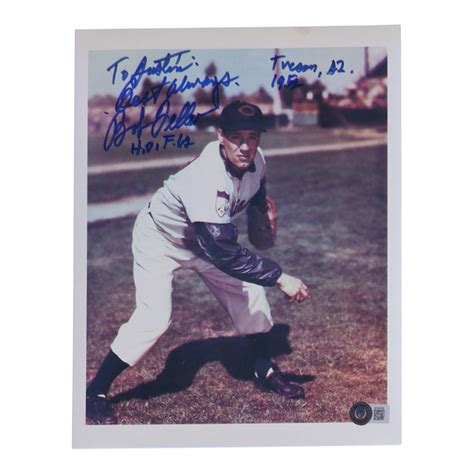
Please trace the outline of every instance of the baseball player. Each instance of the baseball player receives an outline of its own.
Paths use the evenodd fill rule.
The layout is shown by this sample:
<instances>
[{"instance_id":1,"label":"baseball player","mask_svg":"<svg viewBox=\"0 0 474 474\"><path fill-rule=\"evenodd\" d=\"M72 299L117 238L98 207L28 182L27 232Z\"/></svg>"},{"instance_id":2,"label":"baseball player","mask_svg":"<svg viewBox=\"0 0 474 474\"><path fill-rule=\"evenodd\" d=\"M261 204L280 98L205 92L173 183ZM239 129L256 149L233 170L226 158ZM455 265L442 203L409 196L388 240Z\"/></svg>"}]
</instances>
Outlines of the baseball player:
<instances>
[{"instance_id":1,"label":"baseball player","mask_svg":"<svg viewBox=\"0 0 474 474\"><path fill-rule=\"evenodd\" d=\"M173 272L179 268L188 268L196 271L208 288L229 313L237 331L248 338L252 352L256 384L261 388L273 391L287 398L304 398L304 391L301 386L288 382L269 357L267 337L273 323L264 288L276 286L290 302L303 302L309 295L308 288L301 280L282 272L279 264L238 244L237 229L231 222L251 205L264 213L268 207L265 186L265 162L262 151L259 147L260 133L264 131L262 111L253 104L237 101L229 104L223 109L219 119L218 140L209 143L198 157L182 170L168 178L137 217L133 232L134 281L136 289L136 308L128 321L121 326L109 352L86 391L86 414L89 419L112 424L115 420L107 395L112 382L123 370L138 363L169 326L172 312L172 286Z\"/></svg>"}]
</instances>

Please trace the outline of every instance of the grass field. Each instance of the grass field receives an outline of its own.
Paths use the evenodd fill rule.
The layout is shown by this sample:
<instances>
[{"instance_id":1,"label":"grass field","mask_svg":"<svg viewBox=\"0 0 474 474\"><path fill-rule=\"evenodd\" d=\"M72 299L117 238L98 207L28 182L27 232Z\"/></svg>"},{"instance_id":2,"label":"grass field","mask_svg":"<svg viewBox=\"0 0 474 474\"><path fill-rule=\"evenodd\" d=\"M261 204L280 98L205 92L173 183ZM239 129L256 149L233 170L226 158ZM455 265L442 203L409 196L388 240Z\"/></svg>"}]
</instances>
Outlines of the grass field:
<instances>
[{"instance_id":1,"label":"grass field","mask_svg":"<svg viewBox=\"0 0 474 474\"><path fill-rule=\"evenodd\" d=\"M387 306L386 147L369 149L304 155L290 160L281 157L269 159L267 177L269 193L277 203L279 212L279 233L276 247L264 253L280 263L286 272L302 278L311 290L312 299L300 305L287 304L276 288L267 291L276 324L272 336L272 352L281 369L306 387L306 400L285 401L272 394L258 392L252 384L246 341L235 334L230 319L197 277L190 271L175 272L173 324L140 365L126 371L115 381L111 391L119 423L127 424L315 422L345 422L352 403L362 400L372 403L387 403ZM89 225L88 233L88 300L87 375L89 380L93 377L120 325L127 320L134 308L134 289L132 276L131 235L133 219L126 218ZM88 198L93 202L155 191L172 170L161 170L90 177ZM247 244L244 223L240 220L241 243Z\"/></svg>"}]
</instances>

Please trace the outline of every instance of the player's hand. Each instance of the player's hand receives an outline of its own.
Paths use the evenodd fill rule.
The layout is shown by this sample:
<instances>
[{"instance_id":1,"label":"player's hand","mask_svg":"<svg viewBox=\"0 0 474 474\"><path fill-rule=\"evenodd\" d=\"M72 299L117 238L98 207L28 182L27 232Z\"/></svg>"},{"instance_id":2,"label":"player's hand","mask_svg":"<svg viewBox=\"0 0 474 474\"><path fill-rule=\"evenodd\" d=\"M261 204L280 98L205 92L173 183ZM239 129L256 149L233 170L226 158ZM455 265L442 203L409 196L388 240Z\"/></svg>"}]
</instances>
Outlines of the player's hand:
<instances>
[{"instance_id":1,"label":"player's hand","mask_svg":"<svg viewBox=\"0 0 474 474\"><path fill-rule=\"evenodd\" d=\"M295 277L283 273L278 280L277 283L278 288L285 294L286 299L290 302L295 302L295 301L299 303L305 301L309 296L309 291L306 285L299 279Z\"/></svg>"}]
</instances>

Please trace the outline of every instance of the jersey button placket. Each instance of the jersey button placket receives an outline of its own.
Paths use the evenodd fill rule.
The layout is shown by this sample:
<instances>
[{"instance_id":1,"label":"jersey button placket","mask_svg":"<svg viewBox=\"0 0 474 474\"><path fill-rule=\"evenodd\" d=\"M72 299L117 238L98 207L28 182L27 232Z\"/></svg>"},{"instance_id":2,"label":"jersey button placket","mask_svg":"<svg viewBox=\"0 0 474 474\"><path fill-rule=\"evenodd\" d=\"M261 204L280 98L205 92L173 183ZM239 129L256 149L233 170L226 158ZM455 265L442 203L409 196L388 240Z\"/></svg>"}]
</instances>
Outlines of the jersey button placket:
<instances>
[{"instance_id":1,"label":"jersey button placket","mask_svg":"<svg viewBox=\"0 0 474 474\"><path fill-rule=\"evenodd\" d=\"M235 209L239 201L240 189L240 185L241 183L239 179L234 177L232 177L233 185L234 189L232 206L231 209Z\"/></svg>"}]
</instances>

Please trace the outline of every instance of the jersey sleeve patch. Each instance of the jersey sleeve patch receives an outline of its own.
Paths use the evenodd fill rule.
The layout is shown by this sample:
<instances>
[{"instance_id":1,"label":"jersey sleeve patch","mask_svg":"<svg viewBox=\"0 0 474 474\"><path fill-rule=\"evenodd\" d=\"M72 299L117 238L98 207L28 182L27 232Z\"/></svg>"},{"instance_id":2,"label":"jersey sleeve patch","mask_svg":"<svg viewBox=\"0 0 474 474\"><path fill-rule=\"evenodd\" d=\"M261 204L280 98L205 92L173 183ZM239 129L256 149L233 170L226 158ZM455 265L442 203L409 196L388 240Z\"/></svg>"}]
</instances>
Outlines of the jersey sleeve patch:
<instances>
[{"instance_id":1,"label":"jersey sleeve patch","mask_svg":"<svg viewBox=\"0 0 474 474\"><path fill-rule=\"evenodd\" d=\"M219 191L218 189L215 203L215 207L217 215L222 218L224 215L228 213L230 206L230 195L225 191Z\"/></svg>"},{"instance_id":2,"label":"jersey sleeve patch","mask_svg":"<svg viewBox=\"0 0 474 474\"><path fill-rule=\"evenodd\" d=\"M192 183L188 188L183 190L181 197L185 210L190 222L228 223L231 221L230 210L231 197L228 191L218 187L215 183Z\"/></svg>"}]
</instances>

